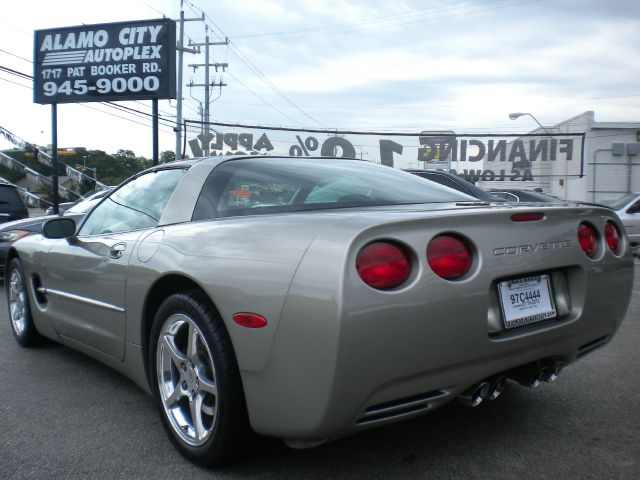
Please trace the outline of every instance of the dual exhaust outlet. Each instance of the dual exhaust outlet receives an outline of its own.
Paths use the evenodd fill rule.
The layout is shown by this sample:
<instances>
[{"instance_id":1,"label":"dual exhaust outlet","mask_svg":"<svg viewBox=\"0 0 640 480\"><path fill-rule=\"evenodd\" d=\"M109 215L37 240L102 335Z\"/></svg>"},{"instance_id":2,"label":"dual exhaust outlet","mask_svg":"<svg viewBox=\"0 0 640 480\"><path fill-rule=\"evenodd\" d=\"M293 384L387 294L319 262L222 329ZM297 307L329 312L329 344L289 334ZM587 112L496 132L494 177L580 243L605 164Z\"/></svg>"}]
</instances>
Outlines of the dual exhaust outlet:
<instances>
[{"instance_id":1,"label":"dual exhaust outlet","mask_svg":"<svg viewBox=\"0 0 640 480\"><path fill-rule=\"evenodd\" d=\"M507 379L512 379L524 386L531 387L537 387L543 382L555 382L564 367L564 362L560 361L547 364L542 364L539 362L527 365L507 374L490 377L474 385L461 394L458 398L459 403L464 406L471 407L477 407L486 400L496 400L502 393L506 385Z\"/></svg>"}]
</instances>

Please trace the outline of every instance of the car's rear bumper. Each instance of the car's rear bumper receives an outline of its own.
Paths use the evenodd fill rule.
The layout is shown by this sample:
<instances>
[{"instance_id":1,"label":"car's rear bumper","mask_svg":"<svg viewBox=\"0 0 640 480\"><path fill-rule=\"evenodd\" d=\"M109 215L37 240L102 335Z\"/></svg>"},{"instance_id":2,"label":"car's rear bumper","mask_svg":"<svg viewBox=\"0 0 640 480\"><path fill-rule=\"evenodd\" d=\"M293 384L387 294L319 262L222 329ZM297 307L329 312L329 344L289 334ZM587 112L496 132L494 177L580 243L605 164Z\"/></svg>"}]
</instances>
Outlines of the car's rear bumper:
<instances>
[{"instance_id":1,"label":"car's rear bumper","mask_svg":"<svg viewBox=\"0 0 640 480\"><path fill-rule=\"evenodd\" d=\"M311 311L307 299L298 301L290 296L266 369L261 372L242 372L252 426L258 432L291 440L291 445L306 446L346 435L366 428L394 422L426 413L454 398L474 384L488 377L500 374L511 375L516 368L538 361L561 361L568 364L607 343L615 333L625 315L633 281L633 259L627 255L622 259L589 270L573 269L570 310L556 319L511 330L491 331L491 293L456 301L455 297L420 302L417 298L405 298L397 304L388 297L387 308L364 300L361 305L341 306L339 299L319 301Z\"/></svg>"}]
</instances>

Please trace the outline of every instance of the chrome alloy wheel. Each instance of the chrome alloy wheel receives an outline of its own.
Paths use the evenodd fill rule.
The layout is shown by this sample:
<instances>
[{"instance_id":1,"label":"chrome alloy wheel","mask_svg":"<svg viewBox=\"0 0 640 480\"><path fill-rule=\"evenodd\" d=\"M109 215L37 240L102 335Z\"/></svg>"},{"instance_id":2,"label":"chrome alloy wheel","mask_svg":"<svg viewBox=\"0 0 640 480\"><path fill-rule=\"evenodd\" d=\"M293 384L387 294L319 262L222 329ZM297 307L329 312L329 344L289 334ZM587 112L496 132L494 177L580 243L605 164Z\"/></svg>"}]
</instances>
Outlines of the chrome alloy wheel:
<instances>
[{"instance_id":1,"label":"chrome alloy wheel","mask_svg":"<svg viewBox=\"0 0 640 480\"><path fill-rule=\"evenodd\" d=\"M173 429L183 441L192 446L202 446L210 437L215 429L218 411L218 393L214 361L208 344L201 330L189 316L181 313L171 315L164 323L160 332L156 353L156 374L162 404Z\"/></svg>"},{"instance_id":2,"label":"chrome alloy wheel","mask_svg":"<svg viewBox=\"0 0 640 480\"><path fill-rule=\"evenodd\" d=\"M27 314L28 316L27 303L28 299L26 290L26 286L21 272L16 268L11 270L9 281L9 303L10 317L13 328L17 336L22 336L27 326Z\"/></svg>"}]
</instances>

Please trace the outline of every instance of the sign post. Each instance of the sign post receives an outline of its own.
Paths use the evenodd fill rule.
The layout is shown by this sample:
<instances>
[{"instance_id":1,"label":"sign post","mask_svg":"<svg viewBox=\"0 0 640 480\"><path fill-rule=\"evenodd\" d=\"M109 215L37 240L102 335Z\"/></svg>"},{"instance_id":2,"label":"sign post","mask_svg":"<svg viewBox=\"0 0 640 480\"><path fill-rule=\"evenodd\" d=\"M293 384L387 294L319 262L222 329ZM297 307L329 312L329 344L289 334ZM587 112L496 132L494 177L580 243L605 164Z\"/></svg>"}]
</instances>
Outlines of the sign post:
<instances>
[{"instance_id":1,"label":"sign post","mask_svg":"<svg viewBox=\"0 0 640 480\"><path fill-rule=\"evenodd\" d=\"M53 174L52 179L53 199L53 212L56 216L59 212L59 202L58 179L57 136L57 104L53 103L51 106L52 124L52 153L51 157Z\"/></svg>"},{"instance_id":2,"label":"sign post","mask_svg":"<svg viewBox=\"0 0 640 480\"><path fill-rule=\"evenodd\" d=\"M159 149L158 126L158 99L153 97L152 102L152 131L153 141L152 154L153 166L157 166L159 162Z\"/></svg>"},{"instance_id":3,"label":"sign post","mask_svg":"<svg viewBox=\"0 0 640 480\"><path fill-rule=\"evenodd\" d=\"M153 153L154 165L158 162L157 99L176 99L176 24L170 18L138 21L76 26L34 31L34 103L52 104L52 122L54 209L58 209L57 174L57 103L71 103L138 100L153 100Z\"/></svg>"}]
</instances>

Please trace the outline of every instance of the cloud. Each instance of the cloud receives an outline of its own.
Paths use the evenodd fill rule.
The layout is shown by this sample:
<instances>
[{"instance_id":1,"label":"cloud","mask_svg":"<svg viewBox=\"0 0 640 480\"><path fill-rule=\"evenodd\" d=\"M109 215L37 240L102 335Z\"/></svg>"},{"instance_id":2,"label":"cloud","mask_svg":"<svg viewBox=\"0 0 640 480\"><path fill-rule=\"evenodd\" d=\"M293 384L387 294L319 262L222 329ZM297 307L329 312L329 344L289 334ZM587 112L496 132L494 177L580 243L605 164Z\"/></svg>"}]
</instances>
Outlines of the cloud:
<instances>
[{"instance_id":1,"label":"cloud","mask_svg":"<svg viewBox=\"0 0 640 480\"><path fill-rule=\"evenodd\" d=\"M291 103L329 127L404 129L526 130L528 120L509 121L506 114L515 110L531 111L545 123L555 123L586 110L595 110L598 120L638 120L640 101L637 79L640 75L640 21L636 0L619 0L613 3L594 0L568 0L561 2L510 0L399 1L383 0L236 0L215 5L201 0L190 0L224 31L209 30L209 35L229 36L233 45L211 47L210 60L229 63L229 73L212 73L212 80L226 82L221 98L210 106L214 120L271 125L319 127ZM157 17L163 14L176 18L178 1L170 0L111 0L110 8L97 11L79 0L66 1L64 11L54 2L27 0L12 4L12 16L1 19L0 40L5 51L31 59L33 29ZM60 127L61 142L112 151L129 146L135 153L150 155L150 129L79 106L63 106ZM0 125L32 140L49 137L50 109L32 104L30 90L0 81ZM195 120L203 96L203 89L185 89L184 116ZM32 67L28 62L0 52L0 64L30 74ZM202 22L187 22L187 40L203 42L204 30ZM203 68L185 71L185 80L203 83ZM170 131L161 133L161 149L173 148L174 138ZM184 63L203 63L203 55L186 54ZM163 101L159 109L171 116L175 103ZM186 17L200 16L186 4ZM16 80L2 73L0 78ZM149 109L134 103L133 108Z\"/></svg>"}]
</instances>

